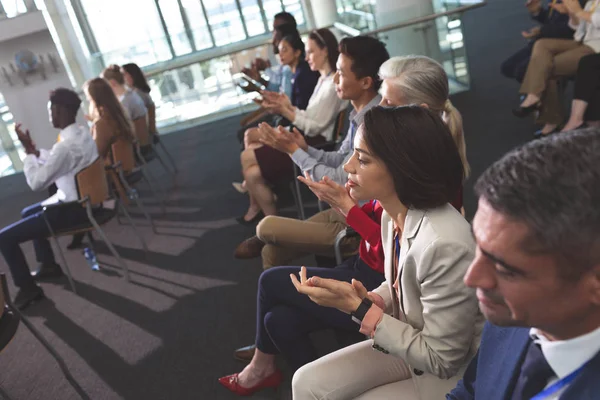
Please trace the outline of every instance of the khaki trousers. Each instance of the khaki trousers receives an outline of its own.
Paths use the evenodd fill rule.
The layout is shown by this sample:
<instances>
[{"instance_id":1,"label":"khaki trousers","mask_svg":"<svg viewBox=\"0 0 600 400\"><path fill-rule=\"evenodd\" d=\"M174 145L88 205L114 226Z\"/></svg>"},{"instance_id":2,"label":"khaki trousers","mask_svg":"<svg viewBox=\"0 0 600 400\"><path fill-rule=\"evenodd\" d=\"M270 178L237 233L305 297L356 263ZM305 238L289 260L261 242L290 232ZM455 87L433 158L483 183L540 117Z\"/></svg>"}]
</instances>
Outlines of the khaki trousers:
<instances>
[{"instance_id":1,"label":"khaki trousers","mask_svg":"<svg viewBox=\"0 0 600 400\"><path fill-rule=\"evenodd\" d=\"M266 244L262 251L263 268L266 269L277 266L285 266L295 259L307 255L314 254L331 257L335 257L334 248L335 240L338 233L347 227L345 218L333 209L329 209L318 213L306 220L300 220L275 216L267 216L258 225L256 231L258 237ZM342 241L341 246L342 254L346 257L357 253L360 237Z\"/></svg>"},{"instance_id":2,"label":"khaki trousers","mask_svg":"<svg viewBox=\"0 0 600 400\"><path fill-rule=\"evenodd\" d=\"M593 49L588 46L576 41L567 39L539 39L534 45L530 61L520 90L521 94L533 94L541 97L542 108L538 119L538 123L549 124L559 124L563 122L564 116L556 80L576 75L579 60L586 55L595 53Z\"/></svg>"},{"instance_id":3,"label":"khaki trousers","mask_svg":"<svg viewBox=\"0 0 600 400\"><path fill-rule=\"evenodd\" d=\"M418 399L409 366L401 359L372 349L372 340L367 340L334 352L304 366L297 370L293 377L292 388L294 400L348 400L352 399L369 400L382 400L386 399L405 400L414 400Z\"/></svg>"}]
</instances>

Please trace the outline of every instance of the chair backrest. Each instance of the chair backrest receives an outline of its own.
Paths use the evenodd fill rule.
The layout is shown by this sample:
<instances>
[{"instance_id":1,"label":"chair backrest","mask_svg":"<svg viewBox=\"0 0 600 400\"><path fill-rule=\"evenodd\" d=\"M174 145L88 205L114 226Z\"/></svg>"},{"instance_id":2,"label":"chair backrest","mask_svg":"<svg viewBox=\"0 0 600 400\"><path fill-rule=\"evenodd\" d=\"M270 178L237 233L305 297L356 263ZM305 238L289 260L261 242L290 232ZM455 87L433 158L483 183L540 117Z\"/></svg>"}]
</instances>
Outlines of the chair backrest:
<instances>
[{"instance_id":1,"label":"chair backrest","mask_svg":"<svg viewBox=\"0 0 600 400\"><path fill-rule=\"evenodd\" d=\"M75 177L80 200L88 196L91 205L99 205L109 198L109 192L105 168L104 160L98 157L94 162L77 173Z\"/></svg>"},{"instance_id":2,"label":"chair backrest","mask_svg":"<svg viewBox=\"0 0 600 400\"><path fill-rule=\"evenodd\" d=\"M111 146L112 159L113 163L121 163L121 167L126 175L131 172L135 167L136 164L135 159L133 143L123 138L118 138Z\"/></svg>"},{"instance_id":3,"label":"chair backrest","mask_svg":"<svg viewBox=\"0 0 600 400\"><path fill-rule=\"evenodd\" d=\"M336 121L334 125L334 129L333 142L337 143L337 142L341 141L343 135L345 123L348 117L348 109L343 109L345 110L340 111L336 119Z\"/></svg>"},{"instance_id":4,"label":"chair backrest","mask_svg":"<svg viewBox=\"0 0 600 400\"><path fill-rule=\"evenodd\" d=\"M156 106L153 104L147 108L148 129L151 135L157 134L156 119Z\"/></svg>"},{"instance_id":5,"label":"chair backrest","mask_svg":"<svg viewBox=\"0 0 600 400\"><path fill-rule=\"evenodd\" d=\"M147 116L144 116L133 121L134 128L136 137L139 142L140 146L144 147L145 146L151 143L150 137L150 133L148 127Z\"/></svg>"}]
</instances>

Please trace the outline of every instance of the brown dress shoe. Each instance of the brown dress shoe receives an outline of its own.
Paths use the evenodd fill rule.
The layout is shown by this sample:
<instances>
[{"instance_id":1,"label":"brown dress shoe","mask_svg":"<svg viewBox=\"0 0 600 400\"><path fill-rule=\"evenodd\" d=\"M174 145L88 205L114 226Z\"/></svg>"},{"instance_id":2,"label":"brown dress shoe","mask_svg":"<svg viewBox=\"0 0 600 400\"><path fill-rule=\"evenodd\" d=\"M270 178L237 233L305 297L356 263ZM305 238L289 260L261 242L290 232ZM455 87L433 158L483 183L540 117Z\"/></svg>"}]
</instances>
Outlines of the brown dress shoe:
<instances>
[{"instance_id":1,"label":"brown dress shoe","mask_svg":"<svg viewBox=\"0 0 600 400\"><path fill-rule=\"evenodd\" d=\"M260 257L262 248L266 245L256 236L254 236L245 240L239 244L236 248L234 253L234 257L238 259L250 259Z\"/></svg>"},{"instance_id":2,"label":"brown dress shoe","mask_svg":"<svg viewBox=\"0 0 600 400\"><path fill-rule=\"evenodd\" d=\"M246 362L250 362L252 359L254 355L256 349L256 345L251 345L249 346L243 347L238 349L234 351L234 357L237 361L238 360Z\"/></svg>"}]
</instances>

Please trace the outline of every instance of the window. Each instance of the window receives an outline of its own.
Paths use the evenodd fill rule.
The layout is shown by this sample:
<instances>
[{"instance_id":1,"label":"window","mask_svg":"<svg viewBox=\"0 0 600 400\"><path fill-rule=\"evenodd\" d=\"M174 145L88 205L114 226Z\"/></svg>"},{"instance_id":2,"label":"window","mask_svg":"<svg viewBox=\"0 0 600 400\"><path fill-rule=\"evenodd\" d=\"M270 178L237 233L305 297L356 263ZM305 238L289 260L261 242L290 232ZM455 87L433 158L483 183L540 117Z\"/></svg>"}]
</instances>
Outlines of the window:
<instances>
[{"instance_id":1,"label":"window","mask_svg":"<svg viewBox=\"0 0 600 400\"><path fill-rule=\"evenodd\" d=\"M15 130L14 131L15 124L13 116L5 102L4 97L0 93L0 176L10 175L23 169L23 165L22 161L25 157L25 153L23 148L17 137Z\"/></svg>"},{"instance_id":2,"label":"window","mask_svg":"<svg viewBox=\"0 0 600 400\"><path fill-rule=\"evenodd\" d=\"M85 15L106 65L113 63L122 64L133 61L142 67L172 58L159 17L154 0L138 0L134 2L119 0L80 0L86 15Z\"/></svg>"},{"instance_id":3,"label":"window","mask_svg":"<svg viewBox=\"0 0 600 400\"><path fill-rule=\"evenodd\" d=\"M187 36L183 20L177 1L171 0L159 0L160 9L164 18L173 48L176 56L184 55L190 53L192 49L188 36Z\"/></svg>"},{"instance_id":4,"label":"window","mask_svg":"<svg viewBox=\"0 0 600 400\"><path fill-rule=\"evenodd\" d=\"M200 0L182 0L182 4L193 36L196 50L200 50L212 47L213 45L212 39L204 16L204 12Z\"/></svg>"},{"instance_id":5,"label":"window","mask_svg":"<svg viewBox=\"0 0 600 400\"><path fill-rule=\"evenodd\" d=\"M246 35L244 29L240 16L240 12L238 8L235 0L212 0L204 2L208 19L215 41L215 46L220 46L240 41L246 39Z\"/></svg>"},{"instance_id":6,"label":"window","mask_svg":"<svg viewBox=\"0 0 600 400\"><path fill-rule=\"evenodd\" d=\"M249 36L254 36L262 34L266 32L264 23L260 8L256 0L241 0L240 3L244 20L246 25L247 31Z\"/></svg>"},{"instance_id":7,"label":"window","mask_svg":"<svg viewBox=\"0 0 600 400\"><path fill-rule=\"evenodd\" d=\"M19 14L27 12L27 9L23 0L0 0L0 8L3 8L4 12L8 18L14 17Z\"/></svg>"}]
</instances>

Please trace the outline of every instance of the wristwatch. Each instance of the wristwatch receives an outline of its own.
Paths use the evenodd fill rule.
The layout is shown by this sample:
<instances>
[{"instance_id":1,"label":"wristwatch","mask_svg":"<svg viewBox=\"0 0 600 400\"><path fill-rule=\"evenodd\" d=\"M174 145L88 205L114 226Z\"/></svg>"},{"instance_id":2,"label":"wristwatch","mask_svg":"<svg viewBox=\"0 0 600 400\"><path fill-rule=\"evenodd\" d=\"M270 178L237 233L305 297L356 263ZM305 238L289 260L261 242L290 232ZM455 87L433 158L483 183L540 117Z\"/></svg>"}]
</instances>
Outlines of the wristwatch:
<instances>
[{"instance_id":1,"label":"wristwatch","mask_svg":"<svg viewBox=\"0 0 600 400\"><path fill-rule=\"evenodd\" d=\"M358 324L360 325L366 314L369 310L371 307L373 303L368 297L363 298L363 299L361 303L355 311L351 313L352 320Z\"/></svg>"}]
</instances>

